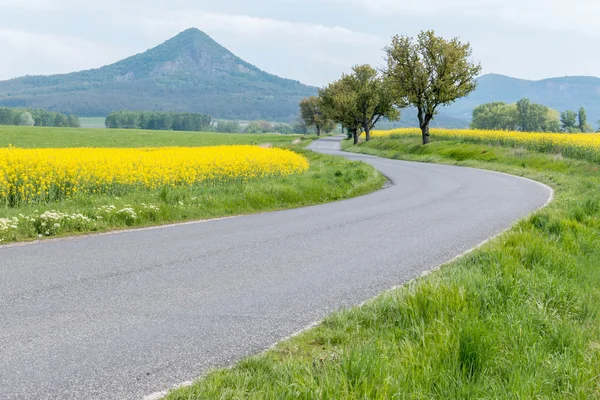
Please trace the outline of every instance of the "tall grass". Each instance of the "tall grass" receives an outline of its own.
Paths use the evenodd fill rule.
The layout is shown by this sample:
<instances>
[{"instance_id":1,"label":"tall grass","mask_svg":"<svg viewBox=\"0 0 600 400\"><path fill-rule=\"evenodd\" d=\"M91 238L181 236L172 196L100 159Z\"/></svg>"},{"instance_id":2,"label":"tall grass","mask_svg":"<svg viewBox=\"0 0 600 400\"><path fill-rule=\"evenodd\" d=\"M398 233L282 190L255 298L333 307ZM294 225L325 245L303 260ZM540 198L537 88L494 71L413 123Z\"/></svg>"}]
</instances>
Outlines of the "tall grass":
<instances>
[{"instance_id":1,"label":"tall grass","mask_svg":"<svg viewBox=\"0 0 600 400\"><path fill-rule=\"evenodd\" d=\"M170 393L169 399L415 399L584 399L600 397L600 245L600 180L598 164L517 149L451 140L435 142L424 148L416 138L405 137L399 139L381 138L356 147L350 145L353 151L401 159L444 163L491 169L529 177L553 186L557 192L553 203L482 248L444 267L436 273L384 294L361 307L333 314L316 328L281 344L267 353L244 360L230 369L214 371L191 387Z\"/></svg>"}]
</instances>

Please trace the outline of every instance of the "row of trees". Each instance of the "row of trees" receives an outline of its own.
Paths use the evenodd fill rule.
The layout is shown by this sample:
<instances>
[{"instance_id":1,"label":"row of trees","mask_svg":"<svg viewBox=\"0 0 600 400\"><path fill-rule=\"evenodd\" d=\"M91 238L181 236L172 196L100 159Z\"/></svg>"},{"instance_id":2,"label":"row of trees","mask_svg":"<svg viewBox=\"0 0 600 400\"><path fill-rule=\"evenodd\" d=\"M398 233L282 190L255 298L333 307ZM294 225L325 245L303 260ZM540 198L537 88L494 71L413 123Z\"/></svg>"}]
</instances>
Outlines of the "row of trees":
<instances>
[{"instance_id":1,"label":"row of trees","mask_svg":"<svg viewBox=\"0 0 600 400\"><path fill-rule=\"evenodd\" d=\"M543 105L533 103L528 99L524 98L513 104L509 104L502 102L493 102L480 105L474 109L472 119L471 128L476 129L509 130L517 130L527 132L565 132L569 133L586 132L591 132L592 128L587 122L587 117L585 109L581 108L579 112L567 111L561 113Z\"/></svg>"},{"instance_id":2,"label":"row of trees","mask_svg":"<svg viewBox=\"0 0 600 400\"><path fill-rule=\"evenodd\" d=\"M1 108L0 109L0 125L36 126L61 127L80 127L80 121L78 117L74 115L67 115L60 113L47 111L42 109Z\"/></svg>"},{"instance_id":3,"label":"row of trees","mask_svg":"<svg viewBox=\"0 0 600 400\"><path fill-rule=\"evenodd\" d=\"M581 107L578 112L568 110L561 113L560 117L563 132L572 133L589 133L593 132L593 128L587 121L587 114L585 108Z\"/></svg>"},{"instance_id":4,"label":"row of trees","mask_svg":"<svg viewBox=\"0 0 600 400\"><path fill-rule=\"evenodd\" d=\"M387 65L381 72L368 65L355 66L350 74L344 74L341 79L320 90L318 97L305 99L300 105L302 118L309 126L314 126L319 134L323 126L331 122L342 124L353 138L355 145L363 130L366 134L366 140L371 140L370 132L380 119L399 120L401 109L411 105L417 109L423 144L430 143L429 124L442 106L447 105L472 92L476 86L475 77L481 72L481 66L470 60L472 53L470 44L461 42L457 39L447 40L438 36L432 31L420 32L416 39L405 36L395 36L390 46L386 47Z\"/></svg>"},{"instance_id":5,"label":"row of trees","mask_svg":"<svg viewBox=\"0 0 600 400\"><path fill-rule=\"evenodd\" d=\"M273 123L265 120L253 121L244 126L237 121L217 120L213 125L211 131L222 133L247 133L251 134L266 133L295 134L305 134L309 133L310 129L302 120L292 125L281 123ZM335 127L332 123L332 129Z\"/></svg>"},{"instance_id":6,"label":"row of trees","mask_svg":"<svg viewBox=\"0 0 600 400\"><path fill-rule=\"evenodd\" d=\"M210 115L194 113L158 112L136 111L117 111L110 114L106 117L105 124L107 128L137 129L158 130L191 131L206 131L211 130L213 121Z\"/></svg>"},{"instance_id":7,"label":"row of trees","mask_svg":"<svg viewBox=\"0 0 600 400\"><path fill-rule=\"evenodd\" d=\"M260 121L253 121L248 124L244 132L249 134L268 133L273 133L290 134L294 133L292 128L290 125L281 123L274 124L267 121L262 120Z\"/></svg>"}]
</instances>

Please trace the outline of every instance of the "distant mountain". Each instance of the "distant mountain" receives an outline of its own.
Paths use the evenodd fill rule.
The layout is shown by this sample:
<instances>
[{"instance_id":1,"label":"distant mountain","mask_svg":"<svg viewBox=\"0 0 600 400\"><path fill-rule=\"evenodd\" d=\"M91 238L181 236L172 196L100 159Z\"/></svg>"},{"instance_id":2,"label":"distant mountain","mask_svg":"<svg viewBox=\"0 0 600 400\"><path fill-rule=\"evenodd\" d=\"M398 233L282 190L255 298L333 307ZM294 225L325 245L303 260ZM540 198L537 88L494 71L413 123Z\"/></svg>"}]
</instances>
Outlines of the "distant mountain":
<instances>
[{"instance_id":1,"label":"distant mountain","mask_svg":"<svg viewBox=\"0 0 600 400\"><path fill-rule=\"evenodd\" d=\"M237 57L198 29L188 29L155 48L102 68L54 76L29 76L0 82L0 106L41 108L84 116L104 116L115 110L141 110L182 111L208 113L218 118L245 119L292 120L298 113L298 103L304 97L316 94L317 89L293 80L285 79L267 73Z\"/></svg>"},{"instance_id":2,"label":"distant mountain","mask_svg":"<svg viewBox=\"0 0 600 400\"><path fill-rule=\"evenodd\" d=\"M588 115L588 122L595 126L600 117L600 78L592 77L567 77L546 79L538 81L523 80L495 74L491 74L478 77L478 87L471 95L458 101L453 105L443 108L440 113L444 116L458 118L466 121L470 121L473 109L480 104L495 101L503 101L509 103L513 103L524 97L529 99L533 102L545 105L551 108L561 111L571 110L576 111L581 107L585 107Z\"/></svg>"}]
</instances>

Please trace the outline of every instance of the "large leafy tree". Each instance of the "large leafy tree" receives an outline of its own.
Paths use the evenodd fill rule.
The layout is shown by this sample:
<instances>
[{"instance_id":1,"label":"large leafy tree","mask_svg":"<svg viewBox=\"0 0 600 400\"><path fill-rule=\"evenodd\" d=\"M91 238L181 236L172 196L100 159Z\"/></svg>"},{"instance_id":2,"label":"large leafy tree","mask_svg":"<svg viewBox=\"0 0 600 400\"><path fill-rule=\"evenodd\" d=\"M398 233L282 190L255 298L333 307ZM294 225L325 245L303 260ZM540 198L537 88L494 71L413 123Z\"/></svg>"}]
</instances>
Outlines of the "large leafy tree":
<instances>
[{"instance_id":1,"label":"large leafy tree","mask_svg":"<svg viewBox=\"0 0 600 400\"><path fill-rule=\"evenodd\" d=\"M581 132L577 124L578 113L569 110L561 113L560 116L563 131L570 133Z\"/></svg>"},{"instance_id":2,"label":"large leafy tree","mask_svg":"<svg viewBox=\"0 0 600 400\"><path fill-rule=\"evenodd\" d=\"M587 115L586 111L584 107L579 108L578 117L578 126L581 132L586 133L592 132L593 128L587 122Z\"/></svg>"},{"instance_id":3,"label":"large leafy tree","mask_svg":"<svg viewBox=\"0 0 600 400\"><path fill-rule=\"evenodd\" d=\"M352 74L345 75L341 78L346 82L348 89L355 93L356 107L360 115L362 128L365 133L367 142L371 139L371 131L382 117L391 121L400 119L400 111L394 106L395 100L392 90L388 84L383 78L379 72L369 65L354 66Z\"/></svg>"},{"instance_id":4,"label":"large leafy tree","mask_svg":"<svg viewBox=\"0 0 600 400\"><path fill-rule=\"evenodd\" d=\"M352 73L343 75L342 78L320 91L320 100L325 112L325 115L347 128L354 139L354 143L358 143L358 136L364 129L367 141L371 139L371 131L381 118L386 118L390 120L399 120L400 112L395 106L395 97L390 87L378 71L368 65L354 66Z\"/></svg>"},{"instance_id":5,"label":"large leafy tree","mask_svg":"<svg viewBox=\"0 0 600 400\"><path fill-rule=\"evenodd\" d=\"M527 132L560 132L560 123L558 111L553 110L543 105L532 103L527 98L523 98L516 103L517 109L517 128L522 131Z\"/></svg>"},{"instance_id":6,"label":"large leafy tree","mask_svg":"<svg viewBox=\"0 0 600 400\"><path fill-rule=\"evenodd\" d=\"M399 105L409 104L417 108L420 127L422 132L423 145L430 142L429 126L431 121L438 112L438 107L450 104L474 91L476 87L475 77L481 72L481 66L471 61L472 51L470 44L460 42L458 38L449 40L436 36L433 31L425 31L420 33L416 39L404 36L395 36L392 40L392 44L386 48L387 56L387 68L386 73L392 86L396 93L396 98Z\"/></svg>"},{"instance_id":7,"label":"large leafy tree","mask_svg":"<svg viewBox=\"0 0 600 400\"><path fill-rule=\"evenodd\" d=\"M325 115L332 120L343 125L354 139L354 144L358 144L358 140L362 127L362 115L358 107L358 94L353 88L352 84L346 75L343 78L330 84L326 87L319 90L319 96Z\"/></svg>"},{"instance_id":8,"label":"large leafy tree","mask_svg":"<svg viewBox=\"0 0 600 400\"><path fill-rule=\"evenodd\" d=\"M517 130L517 120L518 112L515 104L507 104L503 102L494 102L490 103L486 103L476 107L473 111L471 129L506 130Z\"/></svg>"},{"instance_id":9,"label":"large leafy tree","mask_svg":"<svg viewBox=\"0 0 600 400\"><path fill-rule=\"evenodd\" d=\"M324 114L322 108L321 99L318 97L312 96L302 100L300 103L300 115L305 124L309 127L314 126L316 130L318 136L320 136L322 130L328 123L328 119Z\"/></svg>"}]
</instances>

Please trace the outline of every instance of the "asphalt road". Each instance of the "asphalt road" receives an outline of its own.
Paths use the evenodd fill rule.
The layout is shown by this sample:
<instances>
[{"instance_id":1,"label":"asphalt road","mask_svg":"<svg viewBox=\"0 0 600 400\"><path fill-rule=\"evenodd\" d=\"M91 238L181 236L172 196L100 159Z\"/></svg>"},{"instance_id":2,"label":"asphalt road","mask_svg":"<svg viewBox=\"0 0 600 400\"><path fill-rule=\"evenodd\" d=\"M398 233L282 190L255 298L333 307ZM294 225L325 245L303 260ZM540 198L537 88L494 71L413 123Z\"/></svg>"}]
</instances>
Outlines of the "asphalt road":
<instances>
[{"instance_id":1,"label":"asphalt road","mask_svg":"<svg viewBox=\"0 0 600 400\"><path fill-rule=\"evenodd\" d=\"M358 155L346 155L372 164L393 181L391 187L363 197L314 207L168 227L13 246L0 247L0 399L137 399L199 376L212 367L223 366L264 349L338 309L353 306L441 264L507 228L517 220L545 204L551 193L547 187L519 178L471 169L396 161ZM338 138L328 138L313 144L314 149L340 155Z\"/></svg>"}]
</instances>

